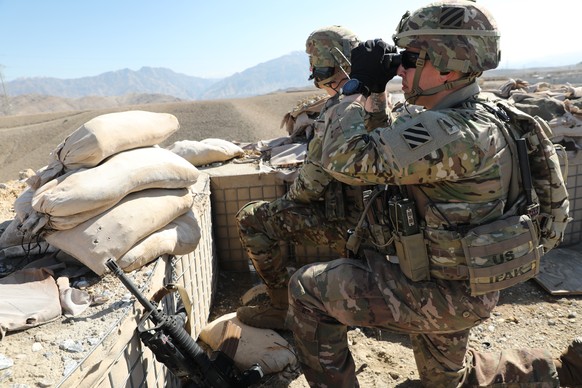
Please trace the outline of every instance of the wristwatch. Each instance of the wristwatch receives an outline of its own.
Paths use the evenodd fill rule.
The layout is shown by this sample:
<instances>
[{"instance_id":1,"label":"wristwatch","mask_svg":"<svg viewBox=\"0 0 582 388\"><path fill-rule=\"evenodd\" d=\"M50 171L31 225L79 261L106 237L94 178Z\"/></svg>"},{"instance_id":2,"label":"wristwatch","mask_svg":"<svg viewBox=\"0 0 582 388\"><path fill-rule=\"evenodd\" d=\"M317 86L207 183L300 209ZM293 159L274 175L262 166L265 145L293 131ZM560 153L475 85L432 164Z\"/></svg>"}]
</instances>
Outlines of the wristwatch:
<instances>
[{"instance_id":1,"label":"wristwatch","mask_svg":"<svg viewBox=\"0 0 582 388\"><path fill-rule=\"evenodd\" d=\"M352 78L345 83L342 88L342 94L347 96L359 93L364 94L362 95L367 96L369 95L369 91L367 87L360 81L354 78Z\"/></svg>"}]
</instances>

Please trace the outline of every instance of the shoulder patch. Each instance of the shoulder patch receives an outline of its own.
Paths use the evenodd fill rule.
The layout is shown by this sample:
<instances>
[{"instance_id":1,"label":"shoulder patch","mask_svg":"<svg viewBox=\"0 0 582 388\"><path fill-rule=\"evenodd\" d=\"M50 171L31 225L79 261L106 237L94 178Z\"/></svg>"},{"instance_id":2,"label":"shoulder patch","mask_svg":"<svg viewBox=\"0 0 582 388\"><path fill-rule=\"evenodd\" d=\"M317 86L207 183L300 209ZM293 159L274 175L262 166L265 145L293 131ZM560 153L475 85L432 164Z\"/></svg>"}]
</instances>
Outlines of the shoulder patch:
<instances>
[{"instance_id":1,"label":"shoulder patch","mask_svg":"<svg viewBox=\"0 0 582 388\"><path fill-rule=\"evenodd\" d=\"M421 159L432 152L449 143L457 139L461 136L461 129L458 123L442 112L430 111L425 111L417 115L410 117L402 117L390 128L383 130L380 134L380 140L389 150L394 162L401 168Z\"/></svg>"}]
</instances>

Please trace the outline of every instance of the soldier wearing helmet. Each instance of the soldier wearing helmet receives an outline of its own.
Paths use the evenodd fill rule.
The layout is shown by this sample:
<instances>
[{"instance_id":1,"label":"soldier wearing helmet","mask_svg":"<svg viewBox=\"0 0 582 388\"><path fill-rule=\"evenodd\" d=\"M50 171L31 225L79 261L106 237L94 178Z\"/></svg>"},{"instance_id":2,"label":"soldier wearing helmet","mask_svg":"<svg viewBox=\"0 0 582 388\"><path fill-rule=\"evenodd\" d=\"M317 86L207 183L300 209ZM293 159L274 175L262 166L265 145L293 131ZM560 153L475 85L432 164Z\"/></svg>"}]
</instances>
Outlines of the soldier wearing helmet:
<instances>
[{"instance_id":1,"label":"soldier wearing helmet","mask_svg":"<svg viewBox=\"0 0 582 388\"><path fill-rule=\"evenodd\" d=\"M367 326L410 335L421 382L427 387L522 386L582 386L582 338L576 339L560 357L554 360L549 351L540 349L511 349L496 353L484 353L468 347L470 330L487 319L498 302L499 290L533 277L539 267L540 244L535 227L524 221L529 215L521 213L517 185L519 167L512 156L515 141L508 133L512 127L503 111L480 94L477 79L483 71L497 67L500 57L499 32L494 19L484 7L474 1L452 0L432 3L402 17L393 38L400 51L380 41L360 45L352 51L352 74L356 68L360 81L371 93L372 100L379 85L396 74L402 78L402 88L406 101L424 108L411 110L407 104L392 125L369 132L362 127L337 125L327 127L322 142L322 167L334 177L346 183L363 181L375 185L385 207L375 214L376 219L389 218L396 254L387 256L373 248L357 260L347 258L307 265L294 273L289 282L290 306L289 328L293 331L298 358L309 386L358 387L355 364L349 350L347 339L348 326Z\"/></svg>"},{"instance_id":2,"label":"soldier wearing helmet","mask_svg":"<svg viewBox=\"0 0 582 388\"><path fill-rule=\"evenodd\" d=\"M345 125L357 127L365 125L364 97L359 93L343 96L339 92L349 78L351 50L360 43L354 33L342 26L330 26L314 31L307 39L306 50L309 55L311 76L317 87L325 90L329 96L316 122L315 136L310 140L306 159L285 196L271 202L263 201L253 201L242 207L236 216L241 242L259 275L268 288L269 304L242 306L237 311L238 319L247 325L264 328L284 329L288 306L288 278L287 261L281 250L281 242L301 244L309 243L329 247L344 255L347 231L355 226L358 217L363 209L362 188L349 186L334 179L320 167L321 149L321 138L325 126L340 121ZM323 258L313 258L319 261Z\"/></svg>"}]
</instances>

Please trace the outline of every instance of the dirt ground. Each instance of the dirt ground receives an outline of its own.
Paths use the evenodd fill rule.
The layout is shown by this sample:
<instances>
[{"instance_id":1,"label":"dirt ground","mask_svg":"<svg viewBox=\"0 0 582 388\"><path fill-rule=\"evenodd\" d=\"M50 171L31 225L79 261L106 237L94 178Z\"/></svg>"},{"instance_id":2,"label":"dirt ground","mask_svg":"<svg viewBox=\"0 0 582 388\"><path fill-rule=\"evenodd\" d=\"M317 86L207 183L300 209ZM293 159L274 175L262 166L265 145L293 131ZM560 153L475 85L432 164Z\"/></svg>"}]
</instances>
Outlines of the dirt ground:
<instances>
[{"instance_id":1,"label":"dirt ground","mask_svg":"<svg viewBox=\"0 0 582 388\"><path fill-rule=\"evenodd\" d=\"M503 349L528 347L548 349L557 357L573 337L582 336L582 296L556 297L549 294L534 281L529 281L502 292L500 302L490 319L472 330L471 347L488 352L497 352ZM61 318L49 324L10 335L0 342L0 387L52 387L61 377L69 357L74 359L74 354L65 357L65 351L49 354L42 351L43 344L60 344L69 336L74 338L76 332L91 337L100 335L107 321L124 308L127 295L114 287L104 278L94 289L94 293L116 303L96 304L80 317L76 319ZM310 95L303 92L296 94L278 94L247 99L192 103L180 103L146 107L151 110L173 112L179 119L182 126L180 132L168 142L184 139L198 140L209 137L219 137L230 140L255 141L284 135L279 127L280 118L298 99ZM0 221L13 219L13 201L26 187L18 174L27 169L37 170L47 162L50 151L71 132L84 122L102 112L92 111L0 118L0 162L1 168L0 183ZM361 387L420 387L409 338L405 336L371 329L351 328L349 333L350 347L356 361ZM219 278L218 289L210 319L235 311L240 304L240 296L258 280L249 273L221 272ZM265 376L258 386L303 388L308 385L298 369L275 375ZM18 367L2 369L3 356L11 358ZM291 332L280 332L292 344ZM144 272L135 274L139 278L148 274Z\"/></svg>"}]
</instances>

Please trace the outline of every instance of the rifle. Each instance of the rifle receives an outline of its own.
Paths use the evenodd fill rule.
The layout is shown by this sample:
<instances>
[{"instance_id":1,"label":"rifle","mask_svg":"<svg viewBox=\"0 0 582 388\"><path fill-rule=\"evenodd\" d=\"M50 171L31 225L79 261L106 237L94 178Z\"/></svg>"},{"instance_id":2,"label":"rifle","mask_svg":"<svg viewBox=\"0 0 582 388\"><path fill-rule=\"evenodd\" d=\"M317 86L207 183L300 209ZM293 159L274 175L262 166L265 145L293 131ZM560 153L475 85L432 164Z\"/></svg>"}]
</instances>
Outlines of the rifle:
<instances>
[{"instance_id":1,"label":"rifle","mask_svg":"<svg viewBox=\"0 0 582 388\"><path fill-rule=\"evenodd\" d=\"M235 365L231 357L221 350L214 351L210 358L205 352L187 332L183 327L185 321L184 314L168 315L159 309L139 291L118 265L114 259L108 259L105 264L133 295L145 310L144 314L137 328L141 340L153 353L158 361L164 364L177 378L181 379L184 385L190 388L204 387L221 388L244 388L256 383L263 377L263 371L257 363L241 373ZM230 346L230 353L234 356L238 342L238 338L233 350L231 341ZM152 320L153 327L145 328L148 320ZM238 330L238 336L240 336L240 327L233 324Z\"/></svg>"}]
</instances>

